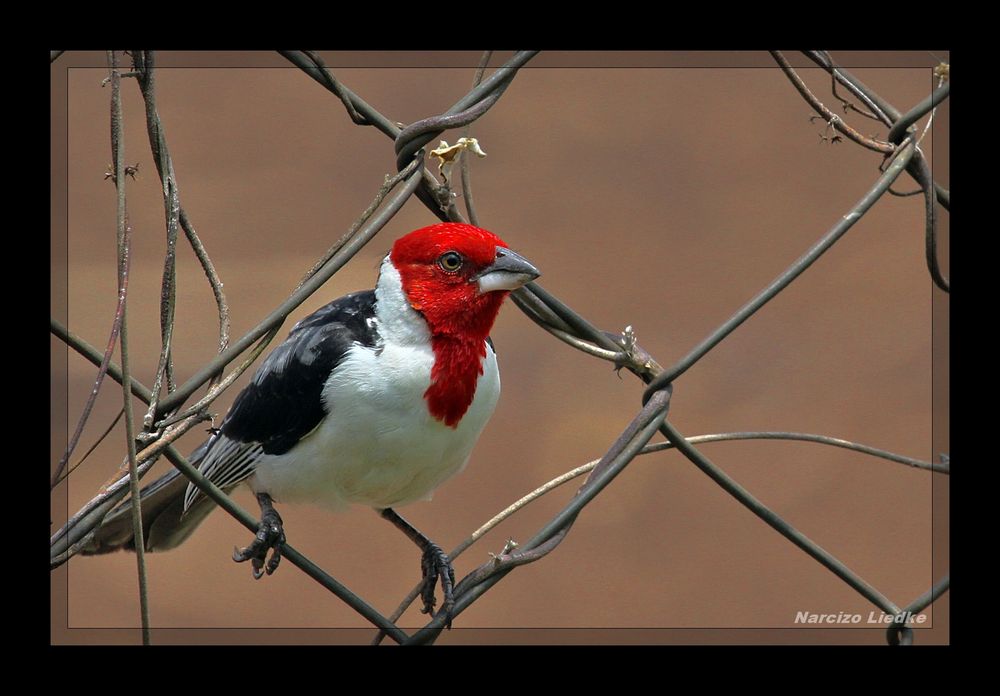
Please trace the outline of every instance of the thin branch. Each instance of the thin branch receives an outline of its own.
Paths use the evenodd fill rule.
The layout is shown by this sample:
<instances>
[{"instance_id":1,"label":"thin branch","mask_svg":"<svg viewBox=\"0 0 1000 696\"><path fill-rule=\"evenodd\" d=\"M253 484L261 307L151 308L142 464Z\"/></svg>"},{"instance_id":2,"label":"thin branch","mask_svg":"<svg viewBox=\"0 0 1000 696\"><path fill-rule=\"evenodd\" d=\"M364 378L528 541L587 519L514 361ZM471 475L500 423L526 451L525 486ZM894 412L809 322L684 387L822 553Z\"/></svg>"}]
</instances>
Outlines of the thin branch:
<instances>
[{"instance_id":1,"label":"thin branch","mask_svg":"<svg viewBox=\"0 0 1000 696\"><path fill-rule=\"evenodd\" d=\"M533 281L521 289L522 294L531 294L568 325L573 334L598 346L612 352L620 350L620 346L609 338L604 332L599 330L553 295Z\"/></svg>"},{"instance_id":2,"label":"thin branch","mask_svg":"<svg viewBox=\"0 0 1000 696\"><path fill-rule=\"evenodd\" d=\"M315 56L312 52L298 51L279 51L280 54L342 100L352 119L356 124L355 115L361 116L366 122L360 125L372 125L393 139L397 136L401 129L348 88L338 81L325 67L320 65L314 60Z\"/></svg>"},{"instance_id":3,"label":"thin branch","mask_svg":"<svg viewBox=\"0 0 1000 696\"><path fill-rule=\"evenodd\" d=\"M283 322L287 315L313 294L383 228L402 206L420 183L420 175L416 171L407 178L403 188L391 198L384 209L372 217L344 247L331 258L327 265L302 285L252 329L206 365L173 392L162 400L159 406L158 417L174 409L185 401L192 393L269 331Z\"/></svg>"},{"instance_id":4,"label":"thin branch","mask_svg":"<svg viewBox=\"0 0 1000 696\"><path fill-rule=\"evenodd\" d=\"M662 372L662 368L651 356L635 342L630 327L625 328L629 340L606 332L599 332L581 317L536 285L530 288L520 288L512 293L511 297L515 303L529 318L555 337L580 351L614 364L617 370L627 368L646 383ZM578 330L572 327L537 296L535 292L546 294L546 302L553 302L567 318L571 319ZM592 340L579 337L578 333L584 333L589 336L596 336L595 332L601 335L603 345L612 345L614 349L599 347Z\"/></svg>"},{"instance_id":5,"label":"thin branch","mask_svg":"<svg viewBox=\"0 0 1000 696\"><path fill-rule=\"evenodd\" d=\"M50 567L54 568L65 562L76 553L115 505L122 500L129 491L129 476L127 472L128 462L126 461L121 470L126 470L125 475L120 474L102 486L96 495L83 506L50 538ZM159 456L177 439L206 419L199 414L166 429L156 441L136 453L137 474L142 478L155 463Z\"/></svg>"},{"instance_id":6,"label":"thin branch","mask_svg":"<svg viewBox=\"0 0 1000 696\"><path fill-rule=\"evenodd\" d=\"M301 51L318 69L318 75L321 79L321 83L337 96L340 98L352 121L357 125L372 125L369 121L357 111L353 103L335 77L326 68L325 64L319 55L313 51ZM278 52L284 54L289 52L283 52Z\"/></svg>"},{"instance_id":7,"label":"thin branch","mask_svg":"<svg viewBox=\"0 0 1000 696\"><path fill-rule=\"evenodd\" d=\"M198 416L197 422L208 419L201 411L231 385L240 374L248 368L253 361L267 345L264 340L254 347L252 354L239 367L235 369L205 397L183 413L157 423L157 427L164 428L189 417ZM95 364L100 364L101 354L82 339L68 331L55 320L50 320L52 333L62 339L82 356ZM131 393L147 404L151 401L151 392L143 385L132 377L131 382ZM120 384L124 384L121 370L117 364L110 362L106 374ZM264 337L269 341L277 329ZM65 479L64 475L60 481Z\"/></svg>"},{"instance_id":8,"label":"thin branch","mask_svg":"<svg viewBox=\"0 0 1000 696\"><path fill-rule=\"evenodd\" d=\"M593 344L584 340L578 338L567 332L543 324L539 324L546 330L554 336L571 346L583 352L603 360L618 364L625 362L628 358L627 354L623 351L612 351L594 346Z\"/></svg>"},{"instance_id":9,"label":"thin branch","mask_svg":"<svg viewBox=\"0 0 1000 696\"><path fill-rule=\"evenodd\" d=\"M121 309L120 347L123 381L123 408L125 415L125 424L130 494L135 502L132 509L132 523L136 554L142 638L143 645L150 645L150 623L145 553L135 443L135 425L133 417L131 392L127 385L130 381L130 359L128 346L127 296L131 256L130 249L131 227L127 218L125 185L126 181L124 156L123 117L121 98L121 80L115 51L109 51L108 55L111 78L111 142L116 173L117 209L118 292Z\"/></svg>"},{"instance_id":10,"label":"thin branch","mask_svg":"<svg viewBox=\"0 0 1000 696\"><path fill-rule=\"evenodd\" d=\"M950 580L948 574L928 591L909 604L899 613L907 617L918 614L944 594L950 588ZM887 630L887 641L890 645L911 644L913 636L912 631L905 623L899 624L892 624Z\"/></svg>"},{"instance_id":11,"label":"thin branch","mask_svg":"<svg viewBox=\"0 0 1000 696\"><path fill-rule=\"evenodd\" d=\"M876 113L872 113L856 106L848 100L840 96L837 89L837 78L831 73L831 90L832 94L842 105L845 113L851 111L858 114L863 117L876 121L883 122L887 125L891 125L882 113L875 109Z\"/></svg>"},{"instance_id":12,"label":"thin branch","mask_svg":"<svg viewBox=\"0 0 1000 696\"><path fill-rule=\"evenodd\" d=\"M456 112L449 111L443 114L425 118L417 121L404 128L396 139L397 165L404 164L412 160L415 154L425 145L433 140L444 131L468 125L482 116L498 101L512 76L505 82L499 83L496 90L466 109Z\"/></svg>"},{"instance_id":13,"label":"thin branch","mask_svg":"<svg viewBox=\"0 0 1000 696\"><path fill-rule=\"evenodd\" d=\"M493 105L506 89L519 70L536 55L539 51L520 51L499 68L484 81L460 99L444 113L416 121L405 128L396 136L395 150L399 156L398 167L404 166L418 150L445 130L464 126L478 118ZM409 153L409 157L403 157L404 153Z\"/></svg>"},{"instance_id":14,"label":"thin branch","mask_svg":"<svg viewBox=\"0 0 1000 696\"><path fill-rule=\"evenodd\" d=\"M363 117L368 123L395 140L402 129L336 79L325 66L321 68L314 60L319 57L312 52L300 51L279 51L279 53L315 80L344 101L349 114L356 113ZM418 188L417 195L432 211L435 215L444 220L462 221L461 216L451 201L445 206L446 212L442 212L440 204L422 188ZM427 191L437 191L440 187L430 170L424 169L421 175ZM401 163L396 169L401 170L403 165Z\"/></svg>"},{"instance_id":15,"label":"thin branch","mask_svg":"<svg viewBox=\"0 0 1000 696\"><path fill-rule=\"evenodd\" d=\"M658 388L673 381L713 348L792 282L840 239L878 200L906 168L914 155L916 149L912 143L907 143L899 148L885 171L854 207L846 214L814 245L773 281L673 366L663 372L649 383L646 394L651 394Z\"/></svg>"},{"instance_id":16,"label":"thin branch","mask_svg":"<svg viewBox=\"0 0 1000 696\"><path fill-rule=\"evenodd\" d=\"M778 440L812 442L847 449L882 458L912 467L943 474L950 474L949 464L930 462L912 458L847 440L815 434L778 431L747 431L710 434L688 437L687 441L692 444L699 444L726 441L761 440ZM593 460L566 472L540 486L516 501L482 525L454 549L450 555L452 560L503 521L528 504L569 481L593 470L600 460ZM675 449L675 445L671 442L649 443L637 453L643 455Z\"/></svg>"},{"instance_id":17,"label":"thin branch","mask_svg":"<svg viewBox=\"0 0 1000 696\"><path fill-rule=\"evenodd\" d=\"M804 51L805 55L818 65L823 68L838 82L844 86L867 106L887 126L891 126L893 122L899 118L900 112L889 103L842 67L837 66L826 51Z\"/></svg>"},{"instance_id":18,"label":"thin branch","mask_svg":"<svg viewBox=\"0 0 1000 696\"><path fill-rule=\"evenodd\" d=\"M457 616L481 595L515 567L538 559L552 551L565 536L582 509L616 477L637 455L659 428L669 408L672 386L668 385L649 399L642 409L595 467L586 481L566 507L530 539L513 552L502 554L475 570L458 583L455 589L455 605L452 616ZM409 642L418 644L432 641L444 626L445 616L439 615L411 637Z\"/></svg>"},{"instance_id":19,"label":"thin branch","mask_svg":"<svg viewBox=\"0 0 1000 696\"><path fill-rule=\"evenodd\" d=\"M55 319L50 319L50 329L51 333L61 339L70 347L93 364L99 367L103 365L103 355L84 340L70 331ZM132 393L144 402L148 404L152 398L150 390L132 377L130 384ZM114 362L109 360L105 370L106 374L120 384L124 383L120 367Z\"/></svg>"},{"instance_id":20,"label":"thin branch","mask_svg":"<svg viewBox=\"0 0 1000 696\"><path fill-rule=\"evenodd\" d=\"M151 430L156 419L157 403L160 397L163 380L167 381L167 391L172 392L175 387L172 376L172 340L176 301L176 245L180 220L180 205L175 174L166 141L163 126L156 107L154 57L154 51L134 52L139 84L145 107L148 137L162 188L166 223L166 247L161 292L160 314L161 334L161 350L152 391L154 399L143 419L146 431Z\"/></svg>"},{"instance_id":21,"label":"thin branch","mask_svg":"<svg viewBox=\"0 0 1000 696\"><path fill-rule=\"evenodd\" d=\"M124 311L124 298L119 296L111 331L105 351L101 360L95 381L76 426L75 431L57 465L50 482L50 490L54 488L61 479L70 458L81 437L86 424L90 416L105 375L111 362L111 357L117 344ZM119 162L116 158L113 162L116 184L121 182L125 168L124 162ZM112 117L112 142L117 143L117 136L114 130L117 126L114 111ZM112 154L117 158L120 150L115 145ZM53 319L52 324L57 324Z\"/></svg>"},{"instance_id":22,"label":"thin branch","mask_svg":"<svg viewBox=\"0 0 1000 696\"><path fill-rule=\"evenodd\" d=\"M365 602L286 542L280 546L282 558L287 560L318 582L378 628L391 636L398 642L404 642L408 635ZM173 463L192 483L247 529L255 534L259 530L259 521L240 507L221 489L216 486L185 459L181 458Z\"/></svg>"},{"instance_id":23,"label":"thin branch","mask_svg":"<svg viewBox=\"0 0 1000 696\"><path fill-rule=\"evenodd\" d=\"M219 350L220 354L229 345L230 315L228 304L223 289L223 284L210 258L185 211L181 207L180 212L180 224L197 258L201 264L213 292L219 315Z\"/></svg>"},{"instance_id":24,"label":"thin branch","mask_svg":"<svg viewBox=\"0 0 1000 696\"><path fill-rule=\"evenodd\" d=\"M510 298L515 304L528 318L542 326L546 326L557 329L568 334L575 335L574 329L557 315L538 297L523 288L519 288L511 293Z\"/></svg>"},{"instance_id":25,"label":"thin branch","mask_svg":"<svg viewBox=\"0 0 1000 696\"><path fill-rule=\"evenodd\" d=\"M111 356L117 343L122 321L123 309L123 300L119 296L107 347L97 363L98 367L98 372L92 388L73 434L53 474L50 484L50 490L55 488L61 478L71 456L81 437L86 424L90 416L104 378L112 366ZM54 333L57 326L65 333L61 336L69 345L73 345L76 337L72 335L54 319L49 321ZM116 371L120 370L115 366Z\"/></svg>"},{"instance_id":26,"label":"thin branch","mask_svg":"<svg viewBox=\"0 0 1000 696\"><path fill-rule=\"evenodd\" d=\"M519 69L536 55L538 51L520 51L479 85L473 89L442 114L419 120L401 131L396 137L397 166L398 170L419 152L422 147L435 138L444 130L464 126L478 118L496 102L510 84ZM417 190L417 196L436 216L445 221L463 221L461 214L455 206L449 189L440 187L431 173L425 170L425 186Z\"/></svg>"},{"instance_id":27,"label":"thin branch","mask_svg":"<svg viewBox=\"0 0 1000 696\"><path fill-rule=\"evenodd\" d=\"M930 168L925 159L921 159L912 163L908 170L920 186L924 196L925 220L925 262L932 280L937 287L946 293L950 291L950 285L944 275L939 262L938 254L937 218L936 213L932 174Z\"/></svg>"},{"instance_id":28,"label":"thin branch","mask_svg":"<svg viewBox=\"0 0 1000 696\"><path fill-rule=\"evenodd\" d=\"M118 413L109 425L88 449L77 463L68 467L63 475L56 483L60 483L65 480L80 466L85 462L88 458L112 432L115 427L124 415L124 410L120 409Z\"/></svg>"},{"instance_id":29,"label":"thin branch","mask_svg":"<svg viewBox=\"0 0 1000 696\"><path fill-rule=\"evenodd\" d=\"M831 74L836 80L865 102L874 112L880 115L880 119L889 127L902 116L901 112L845 69L835 64L827 51L806 51L804 55ZM934 188L938 201L946 210L950 210L950 195L948 190L935 183ZM921 156L919 152L915 156L918 160Z\"/></svg>"},{"instance_id":30,"label":"thin branch","mask_svg":"<svg viewBox=\"0 0 1000 696\"><path fill-rule=\"evenodd\" d=\"M687 441L692 444L761 439L812 442L852 450L924 470L947 474L951 472L948 464L924 461L847 440L815 434L778 431L744 431L710 434L688 437ZM526 494L492 517L456 546L449 555L450 560L454 560L501 523L529 504L572 480L592 471L601 460L596 459L563 473ZM392 622L397 621L420 593L423 583L417 583L389 617ZM638 452L639 456L675 449L672 442L648 443Z\"/></svg>"},{"instance_id":31,"label":"thin branch","mask_svg":"<svg viewBox=\"0 0 1000 696\"><path fill-rule=\"evenodd\" d=\"M407 178L420 167L421 161L415 158L410 164L393 176L386 175L383 184L372 201L362 214L354 221L347 232L338 239L304 276L299 284L297 289L318 272L357 232L361 226L375 211L381 204L385 197L401 181Z\"/></svg>"},{"instance_id":32,"label":"thin branch","mask_svg":"<svg viewBox=\"0 0 1000 696\"><path fill-rule=\"evenodd\" d=\"M468 154L464 153L460 164L461 170L462 193L470 223L476 226L480 226L479 218L474 203ZM476 87L481 83L485 70L494 51L484 51L474 76L472 87ZM464 128L464 137L471 137L471 123Z\"/></svg>"},{"instance_id":33,"label":"thin branch","mask_svg":"<svg viewBox=\"0 0 1000 696\"><path fill-rule=\"evenodd\" d=\"M686 438L689 443L698 444L728 441L761 440L777 440L811 442L855 451L932 472L950 474L949 464L931 462L908 457L848 440L815 434L778 431L743 431L700 435ZM454 558L463 552L476 541L524 506L569 481L591 471L601 460L594 460L570 470L551 480L516 501L482 525L454 549L449 557ZM674 449L675 445L671 442L649 443L639 451L639 456Z\"/></svg>"},{"instance_id":34,"label":"thin branch","mask_svg":"<svg viewBox=\"0 0 1000 696\"><path fill-rule=\"evenodd\" d=\"M887 137L890 142L898 144L905 138L909 127L935 108L942 101L949 96L950 88L950 82L945 82L943 85L897 120L892 127Z\"/></svg>"},{"instance_id":35,"label":"thin branch","mask_svg":"<svg viewBox=\"0 0 1000 696\"><path fill-rule=\"evenodd\" d=\"M824 120L853 141L869 149L886 154L890 154L895 151L895 145L879 141L865 136L850 126L840 117L823 104L810 90L779 51L769 51L772 56L795 87L807 102Z\"/></svg>"},{"instance_id":36,"label":"thin branch","mask_svg":"<svg viewBox=\"0 0 1000 696\"><path fill-rule=\"evenodd\" d=\"M156 424L157 428L161 428L179 421L203 411L226 390L250 367L273 340L280 330L280 326L276 326L263 337L247 356L240 365L211 387L204 397L182 412L168 417Z\"/></svg>"}]
</instances>

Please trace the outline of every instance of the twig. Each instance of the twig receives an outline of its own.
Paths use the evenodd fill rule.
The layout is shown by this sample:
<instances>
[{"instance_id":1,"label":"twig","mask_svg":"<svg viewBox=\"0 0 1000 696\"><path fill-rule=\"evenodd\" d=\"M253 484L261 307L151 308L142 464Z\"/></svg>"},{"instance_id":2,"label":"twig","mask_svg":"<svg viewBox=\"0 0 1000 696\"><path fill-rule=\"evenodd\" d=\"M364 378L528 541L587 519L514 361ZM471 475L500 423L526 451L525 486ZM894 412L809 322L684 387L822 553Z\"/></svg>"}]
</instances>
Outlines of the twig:
<instances>
[{"instance_id":1,"label":"twig","mask_svg":"<svg viewBox=\"0 0 1000 696\"><path fill-rule=\"evenodd\" d=\"M383 228L409 197L420 183L419 173L415 172L406 179L404 187L390 199L385 208L372 217L358 232L323 268L302 285L252 329L212 360L173 392L160 402L158 414L168 413L186 400L192 393L269 331L283 322L287 315L314 293Z\"/></svg>"},{"instance_id":2,"label":"twig","mask_svg":"<svg viewBox=\"0 0 1000 696\"><path fill-rule=\"evenodd\" d=\"M852 111L863 117L883 123L884 115L872 113L859 108L848 100L840 96L837 90L837 79L835 75L831 73L831 92L836 99L841 102L845 112ZM886 125L889 125L887 118L885 120Z\"/></svg>"},{"instance_id":3,"label":"twig","mask_svg":"<svg viewBox=\"0 0 1000 696\"><path fill-rule=\"evenodd\" d=\"M180 212L180 224L196 256L201 264L213 292L219 315L219 350L220 354L229 345L230 317L228 304L223 289L223 284L210 258L185 211L181 207Z\"/></svg>"},{"instance_id":4,"label":"twig","mask_svg":"<svg viewBox=\"0 0 1000 696\"><path fill-rule=\"evenodd\" d=\"M333 76L324 66L320 67L314 60L310 52L298 51L278 51L281 55L298 67L320 84L332 92L345 103L345 107L352 119L356 123L355 114L360 115L367 122L360 125L372 125L393 139L399 134L400 128L366 102L351 90L338 81Z\"/></svg>"},{"instance_id":5,"label":"twig","mask_svg":"<svg viewBox=\"0 0 1000 696\"><path fill-rule=\"evenodd\" d=\"M925 115L930 112L942 101L949 96L950 88L950 82L945 82L943 85L897 120L892 127L887 137L887 141L898 144L905 138L909 127Z\"/></svg>"},{"instance_id":6,"label":"twig","mask_svg":"<svg viewBox=\"0 0 1000 696\"><path fill-rule=\"evenodd\" d=\"M124 415L124 409L120 409L118 413L109 425L87 450L76 464L69 466L62 477L56 483L60 483L65 480L80 466L84 463L87 459L108 436Z\"/></svg>"},{"instance_id":7,"label":"twig","mask_svg":"<svg viewBox=\"0 0 1000 696\"><path fill-rule=\"evenodd\" d=\"M157 403L160 397L163 381L167 381L167 391L172 392L175 387L172 376L172 340L176 300L176 245L180 220L180 205L175 174L165 138L163 126L156 107L154 57L154 51L141 51L134 54L138 77L138 82L145 106L148 137L162 188L166 222L167 241L161 289L160 319L161 329L161 351L152 391L154 398L144 417L144 426L147 431L151 429L156 419Z\"/></svg>"},{"instance_id":8,"label":"twig","mask_svg":"<svg viewBox=\"0 0 1000 696\"><path fill-rule=\"evenodd\" d=\"M108 51L111 76L111 119L113 159L116 171L117 211L118 287L121 314L120 347L123 382L123 401L128 459L129 489L134 502L132 510L132 524L135 543L139 597L143 645L150 645L150 623L144 541L135 444L135 426L133 418L131 391L127 385L130 381L130 360L128 346L127 297L130 262L130 245L131 229L127 218L125 189L126 183L124 155L123 120L120 91L121 79L118 69L117 57L114 51Z\"/></svg>"},{"instance_id":9,"label":"twig","mask_svg":"<svg viewBox=\"0 0 1000 696\"><path fill-rule=\"evenodd\" d=\"M891 126L894 121L899 118L900 112L889 103L842 67L836 65L826 51L804 51L805 55L818 65L826 70L836 81L844 86L855 96L859 99L887 126Z\"/></svg>"},{"instance_id":10,"label":"twig","mask_svg":"<svg viewBox=\"0 0 1000 696\"><path fill-rule=\"evenodd\" d=\"M474 204L469 161L469 157L463 153L461 164L461 170L462 192L467 214L471 223L476 226L480 226L479 218ZM493 52L488 50L484 52L474 76L472 87L477 87L480 83ZM471 123L464 128L464 137L471 137Z\"/></svg>"},{"instance_id":11,"label":"twig","mask_svg":"<svg viewBox=\"0 0 1000 696\"><path fill-rule=\"evenodd\" d=\"M62 478L63 473L71 456L81 437L86 424L90 416L105 375L109 372L112 365L111 357L117 344L123 316L123 299L119 296L108 344L98 363L98 372L92 388L73 434L53 474L50 484L50 490L54 488ZM74 345L70 333L53 318L50 323L54 333L60 334L54 329L58 326L64 333L61 337L70 345ZM122 381L119 375L118 381Z\"/></svg>"},{"instance_id":12,"label":"twig","mask_svg":"<svg viewBox=\"0 0 1000 696\"><path fill-rule=\"evenodd\" d=\"M779 51L769 51L772 56L795 87L803 97L824 120L853 141L869 149L886 154L894 152L895 148L893 144L882 142L865 136L850 126L840 117L829 109L813 94Z\"/></svg>"},{"instance_id":13,"label":"twig","mask_svg":"<svg viewBox=\"0 0 1000 696\"><path fill-rule=\"evenodd\" d=\"M948 464L930 462L912 458L847 440L815 434L778 431L743 431L710 434L688 437L687 441L693 445L717 442L761 439L812 442L851 450L929 471L946 474L951 473ZM454 560L501 523L529 504L572 480L592 471L601 460L596 459L563 473L526 494L492 517L456 546L449 555L450 560ZM423 583L417 583L389 617L392 622L397 621L420 593ZM646 444L637 454L644 455L675 449L675 445L670 442Z\"/></svg>"},{"instance_id":14,"label":"twig","mask_svg":"<svg viewBox=\"0 0 1000 696\"><path fill-rule=\"evenodd\" d=\"M927 592L922 595L904 608L900 613L906 616L918 614L935 601L949 589L951 579L946 575ZM905 623L899 624L893 623L887 630L887 641L890 645L911 644L913 636L912 631Z\"/></svg>"},{"instance_id":15,"label":"twig","mask_svg":"<svg viewBox=\"0 0 1000 696\"><path fill-rule=\"evenodd\" d=\"M398 183L411 175L422 164L418 159L414 159L410 164L393 176L386 176L383 184L372 201L362 214L353 222L348 231L337 240L303 277L299 284L297 289L318 272L357 232L361 226L375 211L381 204L385 197Z\"/></svg>"},{"instance_id":16,"label":"twig","mask_svg":"<svg viewBox=\"0 0 1000 696\"><path fill-rule=\"evenodd\" d=\"M50 332L59 338L93 364L99 366L103 365L103 357L100 352L81 338L70 331L55 319L50 319ZM130 383L132 393L144 402L148 404L152 398L150 390L133 378ZM105 370L106 374L120 384L124 383L120 367L113 361L109 360Z\"/></svg>"},{"instance_id":17,"label":"twig","mask_svg":"<svg viewBox=\"0 0 1000 696\"><path fill-rule=\"evenodd\" d=\"M895 121L901 117L901 112L845 69L835 64L827 52L823 51L806 51L804 55L831 74L838 82L846 87L874 111L887 126L891 127ZM946 210L950 210L950 193L936 182L934 188L938 201ZM921 153L917 152L915 158L919 159Z\"/></svg>"},{"instance_id":18,"label":"twig","mask_svg":"<svg viewBox=\"0 0 1000 696\"><path fill-rule=\"evenodd\" d=\"M400 629L340 583L287 543L282 543L281 548L282 558L287 560L318 582L378 628L391 636L399 643L407 639L407 634ZM198 488L247 529L256 534L260 522L244 510L225 493L185 459L181 458L173 464Z\"/></svg>"},{"instance_id":19,"label":"twig","mask_svg":"<svg viewBox=\"0 0 1000 696\"><path fill-rule=\"evenodd\" d=\"M537 560L552 551L563 539L582 509L616 477L637 455L659 428L669 408L672 386L669 385L649 399L642 409L595 467L586 481L566 507L530 539L513 552L499 556L475 570L458 583L455 589L455 604L453 616L457 616L474 601L516 566ZM419 644L432 641L442 630L445 620L444 615L439 615L411 637L409 643Z\"/></svg>"},{"instance_id":20,"label":"twig","mask_svg":"<svg viewBox=\"0 0 1000 696\"><path fill-rule=\"evenodd\" d=\"M276 326L267 333L250 352L240 365L212 386L206 395L182 412L168 417L156 423L157 429L167 426L203 411L207 407L236 381L242 373L250 367L271 342L280 330L280 326Z\"/></svg>"},{"instance_id":21,"label":"twig","mask_svg":"<svg viewBox=\"0 0 1000 696\"><path fill-rule=\"evenodd\" d=\"M442 114L419 120L401 131L396 137L397 168L401 168L415 156L422 147L448 128L456 128L472 122L488 110L499 98L516 75L518 70L536 55L538 51L520 51L479 85L473 89ZM431 172L425 171L425 186L418 190L417 196L436 216L445 221L463 221L462 217L449 196L444 202L435 194L441 190Z\"/></svg>"},{"instance_id":22,"label":"twig","mask_svg":"<svg viewBox=\"0 0 1000 696\"><path fill-rule=\"evenodd\" d=\"M944 275L939 262L938 255L937 219L933 189L932 173L925 159L922 158L918 161L910 165L909 172L921 187L924 197L925 219L925 259L928 271L935 285L944 292L950 292L950 285Z\"/></svg>"},{"instance_id":23,"label":"twig","mask_svg":"<svg viewBox=\"0 0 1000 696\"><path fill-rule=\"evenodd\" d=\"M341 99L352 121L357 125L372 125L369 121L357 111L353 103L335 77L326 68L325 64L317 53L313 51L302 51L301 53L311 60L318 70L319 77L322 78L321 82L332 92ZM291 52L279 52L283 54Z\"/></svg>"},{"instance_id":24,"label":"twig","mask_svg":"<svg viewBox=\"0 0 1000 696\"><path fill-rule=\"evenodd\" d=\"M553 295L536 283L532 282L524 286L522 290L523 294L531 294L536 298L570 327L571 332L579 338L589 341L597 346L612 352L622 349L603 332L599 330Z\"/></svg>"},{"instance_id":25,"label":"twig","mask_svg":"<svg viewBox=\"0 0 1000 696\"><path fill-rule=\"evenodd\" d=\"M531 292L523 288L519 288L510 294L512 300L519 309L533 321L543 326L547 326L558 329L567 334L575 335L572 327L557 315L543 302Z\"/></svg>"},{"instance_id":26,"label":"twig","mask_svg":"<svg viewBox=\"0 0 1000 696\"><path fill-rule=\"evenodd\" d=\"M129 475L127 473L103 485L99 492L63 525L50 539L50 567L57 567L74 555L107 514L129 491ZM146 474L160 456L173 442L205 419L199 414L168 428L154 441L136 454L137 472L140 478Z\"/></svg>"}]
</instances>

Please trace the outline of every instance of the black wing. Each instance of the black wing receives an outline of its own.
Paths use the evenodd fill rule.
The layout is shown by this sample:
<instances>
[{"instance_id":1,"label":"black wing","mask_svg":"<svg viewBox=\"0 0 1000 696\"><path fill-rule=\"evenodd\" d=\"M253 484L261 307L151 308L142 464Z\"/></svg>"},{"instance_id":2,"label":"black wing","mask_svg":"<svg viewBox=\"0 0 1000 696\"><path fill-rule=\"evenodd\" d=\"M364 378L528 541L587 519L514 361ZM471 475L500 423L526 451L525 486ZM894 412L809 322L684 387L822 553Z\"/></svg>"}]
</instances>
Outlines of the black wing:
<instances>
[{"instance_id":1,"label":"black wing","mask_svg":"<svg viewBox=\"0 0 1000 696\"><path fill-rule=\"evenodd\" d=\"M322 390L331 372L354 344L375 348L379 345L375 320L375 292L371 290L351 294L335 300L297 323L286 340L265 359L249 385L241 391L221 425L219 434L212 438L199 468L206 477L221 488L231 488L251 475L258 456L285 454L317 426L326 414L321 399ZM185 498L185 508L189 507L200 494L194 486L189 486Z\"/></svg>"}]
</instances>

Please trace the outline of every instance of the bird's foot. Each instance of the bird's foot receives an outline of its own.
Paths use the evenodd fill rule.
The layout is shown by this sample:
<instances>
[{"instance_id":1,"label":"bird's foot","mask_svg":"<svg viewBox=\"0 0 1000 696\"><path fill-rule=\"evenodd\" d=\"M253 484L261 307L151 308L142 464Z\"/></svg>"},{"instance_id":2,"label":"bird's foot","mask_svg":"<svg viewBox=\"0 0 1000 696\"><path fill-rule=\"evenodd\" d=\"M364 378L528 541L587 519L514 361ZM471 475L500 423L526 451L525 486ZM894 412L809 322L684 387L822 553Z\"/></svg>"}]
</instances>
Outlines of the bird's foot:
<instances>
[{"instance_id":1,"label":"bird's foot","mask_svg":"<svg viewBox=\"0 0 1000 696\"><path fill-rule=\"evenodd\" d=\"M242 549L234 548L233 561L240 562L251 560L253 579L260 579L264 574L271 575L277 568L281 559L281 547L286 541L281 517L271 504L270 497L262 494L258 496L262 511L261 521L255 539L249 546ZM271 549L271 557L267 560L267 553Z\"/></svg>"},{"instance_id":2,"label":"bird's foot","mask_svg":"<svg viewBox=\"0 0 1000 696\"><path fill-rule=\"evenodd\" d=\"M436 604L434 589L439 578L444 600L440 613L444 614L446 627L450 630L452 621L452 613L455 602L453 592L455 584L455 578L454 571L448 556L440 547L429 541L423 552L421 563L424 581L421 591L421 598L423 602L422 613L428 613L434 615L434 608Z\"/></svg>"}]
</instances>

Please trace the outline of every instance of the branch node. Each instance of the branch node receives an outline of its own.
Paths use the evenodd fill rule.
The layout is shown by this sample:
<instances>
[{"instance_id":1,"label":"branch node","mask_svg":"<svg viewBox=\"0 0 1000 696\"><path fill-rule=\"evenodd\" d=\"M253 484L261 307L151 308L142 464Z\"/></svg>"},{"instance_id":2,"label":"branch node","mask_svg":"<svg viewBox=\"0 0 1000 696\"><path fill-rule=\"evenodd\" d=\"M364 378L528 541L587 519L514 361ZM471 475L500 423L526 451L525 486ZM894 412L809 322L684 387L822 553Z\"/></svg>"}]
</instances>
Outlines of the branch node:
<instances>
[{"instance_id":1,"label":"branch node","mask_svg":"<svg viewBox=\"0 0 1000 696\"><path fill-rule=\"evenodd\" d=\"M498 566L503 562L508 559L510 553L520 545L512 538L508 538L503 548L499 554L488 552L492 560L494 567Z\"/></svg>"}]
</instances>

